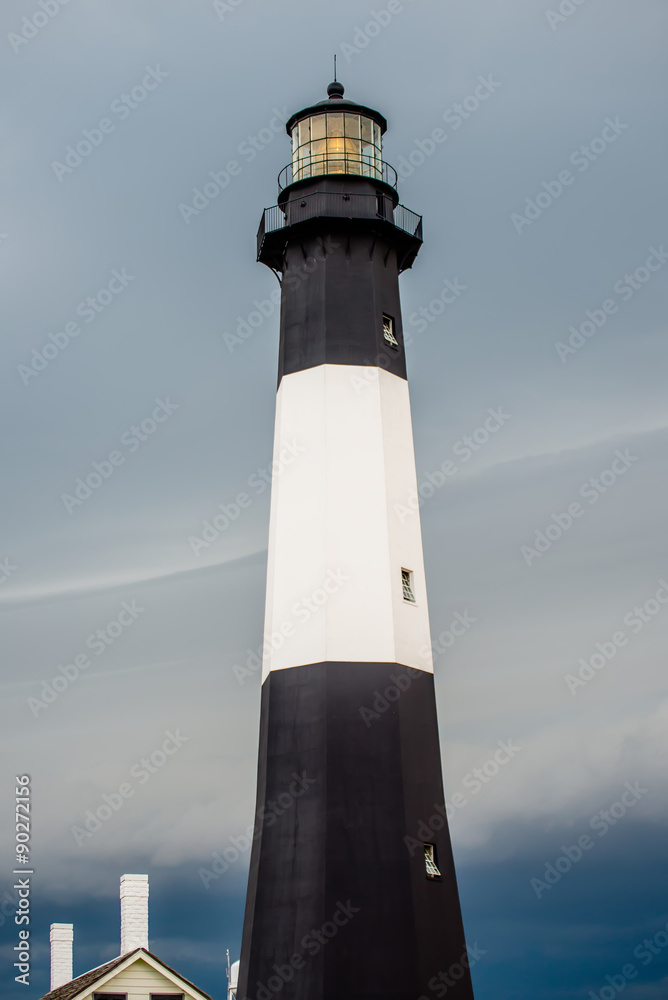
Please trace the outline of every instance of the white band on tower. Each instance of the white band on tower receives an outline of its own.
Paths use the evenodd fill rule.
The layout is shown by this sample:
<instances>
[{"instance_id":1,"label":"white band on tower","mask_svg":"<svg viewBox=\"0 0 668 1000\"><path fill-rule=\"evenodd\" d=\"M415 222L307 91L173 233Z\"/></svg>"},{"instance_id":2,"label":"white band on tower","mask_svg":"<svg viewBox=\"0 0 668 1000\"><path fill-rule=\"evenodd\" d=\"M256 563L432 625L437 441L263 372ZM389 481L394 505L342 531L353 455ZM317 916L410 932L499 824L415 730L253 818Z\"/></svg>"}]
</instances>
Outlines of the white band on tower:
<instances>
[{"instance_id":1,"label":"white band on tower","mask_svg":"<svg viewBox=\"0 0 668 1000\"><path fill-rule=\"evenodd\" d=\"M325 364L283 376L278 392L273 468L278 470L272 486L263 681L270 671L326 661L387 662L433 671L408 386L407 381L380 368ZM401 570L411 572L415 602L405 601Z\"/></svg>"}]
</instances>

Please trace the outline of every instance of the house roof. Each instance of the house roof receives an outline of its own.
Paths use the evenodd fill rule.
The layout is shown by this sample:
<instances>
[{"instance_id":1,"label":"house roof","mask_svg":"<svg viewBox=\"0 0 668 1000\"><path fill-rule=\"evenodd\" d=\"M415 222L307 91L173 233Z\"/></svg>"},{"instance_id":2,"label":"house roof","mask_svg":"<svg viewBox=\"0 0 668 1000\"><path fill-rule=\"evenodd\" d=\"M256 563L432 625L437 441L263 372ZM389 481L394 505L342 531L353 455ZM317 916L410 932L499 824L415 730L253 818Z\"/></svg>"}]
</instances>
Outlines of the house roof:
<instances>
[{"instance_id":1,"label":"house roof","mask_svg":"<svg viewBox=\"0 0 668 1000\"><path fill-rule=\"evenodd\" d=\"M153 954L142 948L138 948L103 965L91 970L50 992L44 995L40 1000L74 1000L82 994L92 989L100 980L104 979L118 967L133 964L127 960L134 956L133 961L144 957L148 957L179 980L187 987L206 1000L212 1000L212 998Z\"/></svg>"}]
</instances>

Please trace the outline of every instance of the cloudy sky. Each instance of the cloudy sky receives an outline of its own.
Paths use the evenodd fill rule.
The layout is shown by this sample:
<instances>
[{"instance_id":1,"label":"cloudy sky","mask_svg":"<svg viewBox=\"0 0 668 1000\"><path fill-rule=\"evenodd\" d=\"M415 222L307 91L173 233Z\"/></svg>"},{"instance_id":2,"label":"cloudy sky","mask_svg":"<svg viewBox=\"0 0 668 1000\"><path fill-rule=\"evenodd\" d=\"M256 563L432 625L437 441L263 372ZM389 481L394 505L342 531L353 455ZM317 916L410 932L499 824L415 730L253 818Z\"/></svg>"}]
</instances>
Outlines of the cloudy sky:
<instances>
[{"instance_id":1,"label":"cloudy sky","mask_svg":"<svg viewBox=\"0 0 668 1000\"><path fill-rule=\"evenodd\" d=\"M446 634L457 612L476 621L435 658L446 794L461 793L452 826L467 937L485 953L472 971L478 1000L608 1000L626 965L625 1000L660 1000L668 990L666 875L668 702L665 673L668 601L666 335L666 8L664 0L506 0L404 0L403 5L301 0L106 0L5 0L0 15L3 186L0 195L0 283L2 287L3 518L0 545L2 652L0 943L4 998L34 1000L48 989L48 924L74 922L76 975L118 954L118 880L124 871L150 873L152 949L217 999L224 997L224 949L238 957L248 852L212 881L201 876L252 820L259 704L259 675L240 683L234 671L261 644L269 496L248 482L271 462L278 318L270 303L277 279L254 261L260 211L276 199L276 174L290 158L289 141L275 123L325 95L334 51L348 95L388 116L385 159L402 167L401 201L425 218L425 248L402 284L419 481L452 459L458 470L423 503L422 516L433 635ZM29 988L12 982L13 777L30 774L34 808L33 973ZM254 502L206 548L191 545L203 525L245 490ZM85 818L125 783L132 792L92 836L81 835ZM477 788L470 774L491 759L501 740L519 748L499 772ZM139 763L161 749L169 730L179 748L150 773ZM234 341L258 302L268 315L247 340ZM187 211L214 172L226 187ZM500 429L483 441L489 409L505 414ZM590 846L570 866L563 853L586 835ZM97 470L100 483L87 495L76 482ZM459 293L443 310L439 297L447 280Z\"/></svg>"}]
</instances>

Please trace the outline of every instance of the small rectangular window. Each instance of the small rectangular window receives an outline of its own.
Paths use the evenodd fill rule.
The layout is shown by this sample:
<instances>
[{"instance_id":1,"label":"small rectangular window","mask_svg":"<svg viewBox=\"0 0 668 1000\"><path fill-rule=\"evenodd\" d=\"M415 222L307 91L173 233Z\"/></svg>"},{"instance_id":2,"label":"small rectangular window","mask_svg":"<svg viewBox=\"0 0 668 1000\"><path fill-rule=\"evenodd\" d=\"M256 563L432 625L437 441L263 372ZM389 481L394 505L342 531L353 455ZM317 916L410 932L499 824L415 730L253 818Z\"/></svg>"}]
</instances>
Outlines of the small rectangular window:
<instances>
[{"instance_id":1,"label":"small rectangular window","mask_svg":"<svg viewBox=\"0 0 668 1000\"><path fill-rule=\"evenodd\" d=\"M99 993L97 992L93 994L94 1000L127 1000L127 993Z\"/></svg>"},{"instance_id":2,"label":"small rectangular window","mask_svg":"<svg viewBox=\"0 0 668 1000\"><path fill-rule=\"evenodd\" d=\"M184 1000L184 993L172 993L168 994L162 993L158 994L152 993L150 995L150 1000Z\"/></svg>"},{"instance_id":3,"label":"small rectangular window","mask_svg":"<svg viewBox=\"0 0 668 1000\"><path fill-rule=\"evenodd\" d=\"M424 851L426 872L428 878L441 878L441 873L437 866L436 860L435 847L433 844L424 844Z\"/></svg>"},{"instance_id":4,"label":"small rectangular window","mask_svg":"<svg viewBox=\"0 0 668 1000\"><path fill-rule=\"evenodd\" d=\"M385 208L385 197L381 194L377 194L376 198L377 202L377 216L384 219L386 217Z\"/></svg>"},{"instance_id":5,"label":"small rectangular window","mask_svg":"<svg viewBox=\"0 0 668 1000\"><path fill-rule=\"evenodd\" d=\"M383 318L383 333L385 342L394 347L400 347L395 335L395 326L394 319L384 313Z\"/></svg>"},{"instance_id":6,"label":"small rectangular window","mask_svg":"<svg viewBox=\"0 0 668 1000\"><path fill-rule=\"evenodd\" d=\"M413 586L413 575L412 571L402 568L401 572L402 576L402 587L404 600L411 603L416 603Z\"/></svg>"}]
</instances>

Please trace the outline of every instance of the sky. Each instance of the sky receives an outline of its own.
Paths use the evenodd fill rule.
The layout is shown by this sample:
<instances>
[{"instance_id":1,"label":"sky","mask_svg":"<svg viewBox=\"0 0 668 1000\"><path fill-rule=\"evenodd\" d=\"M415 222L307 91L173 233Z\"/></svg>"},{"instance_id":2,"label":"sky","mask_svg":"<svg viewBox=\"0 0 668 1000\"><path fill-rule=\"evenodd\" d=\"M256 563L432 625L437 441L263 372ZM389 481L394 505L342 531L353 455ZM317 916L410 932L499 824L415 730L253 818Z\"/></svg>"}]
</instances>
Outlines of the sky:
<instances>
[{"instance_id":1,"label":"sky","mask_svg":"<svg viewBox=\"0 0 668 1000\"><path fill-rule=\"evenodd\" d=\"M400 169L400 201L424 217L425 247L401 284L432 630L445 786L467 939L481 954L472 971L476 1000L660 999L668 992L667 803L668 696L665 663L668 616L666 328L666 7L662 0L506 0L405 0L401 3L211 0L6 0L0 13L1 139L5 182L0 193L2 504L0 547L1 688L0 929L3 998L35 1000L48 990L48 925L75 923L75 975L119 954L119 877L126 872L149 873L151 949L216 999L225 997L225 949L238 958L249 855L242 839L254 810L260 679L237 670L261 644L270 492L255 485L271 461L278 338L275 276L254 261L261 210L277 201L276 175L291 157L283 121L325 95L335 51L347 96L387 115L384 157ZM33 808L30 985L14 983L14 782L29 774ZM242 491L253 500L205 548L192 541ZM80 832L105 795L118 806L93 832ZM232 857L227 869L208 879L216 853ZM456 640L449 629L457 614L471 623ZM504 766L493 765L500 743L513 748ZM76 482L97 473L88 492Z\"/></svg>"}]
</instances>

